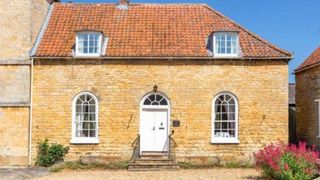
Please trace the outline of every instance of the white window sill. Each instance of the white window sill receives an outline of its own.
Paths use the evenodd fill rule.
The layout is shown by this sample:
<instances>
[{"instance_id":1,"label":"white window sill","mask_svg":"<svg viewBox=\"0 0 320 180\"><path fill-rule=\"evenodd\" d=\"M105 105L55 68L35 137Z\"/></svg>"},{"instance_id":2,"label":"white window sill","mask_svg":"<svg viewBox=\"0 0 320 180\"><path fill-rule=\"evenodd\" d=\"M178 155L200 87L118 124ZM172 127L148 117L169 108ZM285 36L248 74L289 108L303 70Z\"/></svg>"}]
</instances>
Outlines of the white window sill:
<instances>
[{"instance_id":1,"label":"white window sill","mask_svg":"<svg viewBox=\"0 0 320 180\"><path fill-rule=\"evenodd\" d=\"M99 53L97 54L75 54L74 57L79 57L86 58L95 57L99 57L102 55Z\"/></svg>"},{"instance_id":2,"label":"white window sill","mask_svg":"<svg viewBox=\"0 0 320 180\"><path fill-rule=\"evenodd\" d=\"M220 58L238 58L241 57L237 54L214 54L213 57Z\"/></svg>"},{"instance_id":3,"label":"white window sill","mask_svg":"<svg viewBox=\"0 0 320 180\"><path fill-rule=\"evenodd\" d=\"M95 138L78 138L76 139L71 139L70 143L73 144L99 144L99 139Z\"/></svg>"},{"instance_id":4,"label":"white window sill","mask_svg":"<svg viewBox=\"0 0 320 180\"><path fill-rule=\"evenodd\" d=\"M238 144L240 143L238 139L232 138L215 138L211 140L211 143L214 144Z\"/></svg>"}]
</instances>

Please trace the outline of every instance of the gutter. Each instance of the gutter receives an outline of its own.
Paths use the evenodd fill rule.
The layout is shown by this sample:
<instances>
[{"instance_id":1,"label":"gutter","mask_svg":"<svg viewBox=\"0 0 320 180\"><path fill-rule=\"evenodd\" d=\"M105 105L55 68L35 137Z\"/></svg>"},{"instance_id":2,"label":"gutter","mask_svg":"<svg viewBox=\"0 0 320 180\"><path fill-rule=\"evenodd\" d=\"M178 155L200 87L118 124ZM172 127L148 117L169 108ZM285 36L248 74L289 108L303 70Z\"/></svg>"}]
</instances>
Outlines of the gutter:
<instances>
[{"instance_id":1,"label":"gutter","mask_svg":"<svg viewBox=\"0 0 320 180\"><path fill-rule=\"evenodd\" d=\"M89 57L91 56L85 57L71 57L69 56L53 57L47 56L49 57L31 57L34 59L47 59L51 60L58 59L64 59L68 60L73 59L108 59L113 60L111 59L119 60L117 59L128 60L151 60L155 59L164 60L182 60L186 59L191 60L288 60L288 61L292 59L293 57L294 56L286 57L266 57L254 58L248 57L250 58L239 57L241 58L235 57L236 58L229 57L223 58L225 57L206 57L208 56L203 57L199 56L200 57L195 56L191 57L138 57L134 56L132 57L128 56L120 57L122 56L108 57Z\"/></svg>"},{"instance_id":2,"label":"gutter","mask_svg":"<svg viewBox=\"0 0 320 180\"><path fill-rule=\"evenodd\" d=\"M28 141L28 166L31 166L32 164L32 121L34 120L32 120L33 98L33 75L34 59L31 57L35 55L38 48L46 30L49 23L50 18L54 7L54 3L50 5L49 6L49 7L45 18L39 33L37 37L34 45L30 51L29 54L31 62L30 65L30 95L29 114L29 131L28 136L29 134Z\"/></svg>"},{"instance_id":3,"label":"gutter","mask_svg":"<svg viewBox=\"0 0 320 180\"><path fill-rule=\"evenodd\" d=\"M294 71L293 74L297 74L298 73L306 70L314 67L320 65L320 62L317 63L306 67L305 67Z\"/></svg>"}]
</instances>

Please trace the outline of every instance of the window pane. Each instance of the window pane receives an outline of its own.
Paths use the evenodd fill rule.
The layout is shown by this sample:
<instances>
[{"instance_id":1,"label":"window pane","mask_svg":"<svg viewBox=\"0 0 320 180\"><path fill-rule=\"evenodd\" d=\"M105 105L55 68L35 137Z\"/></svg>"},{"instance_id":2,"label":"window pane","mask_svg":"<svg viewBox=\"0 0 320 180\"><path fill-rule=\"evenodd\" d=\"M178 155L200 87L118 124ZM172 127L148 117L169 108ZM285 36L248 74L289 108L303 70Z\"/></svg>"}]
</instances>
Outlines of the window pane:
<instances>
[{"instance_id":1,"label":"window pane","mask_svg":"<svg viewBox=\"0 0 320 180\"><path fill-rule=\"evenodd\" d=\"M228 108L228 104L227 104L224 102L221 106L221 112L226 113L228 109L226 108Z\"/></svg>"},{"instance_id":2,"label":"window pane","mask_svg":"<svg viewBox=\"0 0 320 180\"><path fill-rule=\"evenodd\" d=\"M89 122L83 122L82 124L82 128L85 129L90 129L90 125Z\"/></svg>"},{"instance_id":3,"label":"window pane","mask_svg":"<svg viewBox=\"0 0 320 180\"><path fill-rule=\"evenodd\" d=\"M221 125L222 125L222 129L227 129L228 127L228 123L226 122L222 122Z\"/></svg>"},{"instance_id":4,"label":"window pane","mask_svg":"<svg viewBox=\"0 0 320 180\"><path fill-rule=\"evenodd\" d=\"M233 113L229 113L228 118L228 120L235 120L235 114Z\"/></svg>"},{"instance_id":5,"label":"window pane","mask_svg":"<svg viewBox=\"0 0 320 180\"><path fill-rule=\"evenodd\" d=\"M229 113L235 113L235 105L229 105Z\"/></svg>"},{"instance_id":6,"label":"window pane","mask_svg":"<svg viewBox=\"0 0 320 180\"><path fill-rule=\"evenodd\" d=\"M215 120L221 120L222 118L221 114L220 113L216 113Z\"/></svg>"},{"instance_id":7,"label":"window pane","mask_svg":"<svg viewBox=\"0 0 320 180\"><path fill-rule=\"evenodd\" d=\"M97 115L93 114L90 114L90 121L95 121L95 116Z\"/></svg>"},{"instance_id":8,"label":"window pane","mask_svg":"<svg viewBox=\"0 0 320 180\"><path fill-rule=\"evenodd\" d=\"M96 131L94 130L90 130L90 137L96 137Z\"/></svg>"},{"instance_id":9,"label":"window pane","mask_svg":"<svg viewBox=\"0 0 320 180\"><path fill-rule=\"evenodd\" d=\"M228 120L228 113L222 113L222 118L220 119L225 121Z\"/></svg>"},{"instance_id":10,"label":"window pane","mask_svg":"<svg viewBox=\"0 0 320 180\"><path fill-rule=\"evenodd\" d=\"M215 128L216 130L221 128L221 123L219 122L215 122Z\"/></svg>"},{"instance_id":11,"label":"window pane","mask_svg":"<svg viewBox=\"0 0 320 180\"><path fill-rule=\"evenodd\" d=\"M168 105L166 100L164 99L163 98L160 102L160 105Z\"/></svg>"},{"instance_id":12,"label":"window pane","mask_svg":"<svg viewBox=\"0 0 320 180\"><path fill-rule=\"evenodd\" d=\"M149 96L149 98L151 101L155 101L155 94L153 94Z\"/></svg>"},{"instance_id":13,"label":"window pane","mask_svg":"<svg viewBox=\"0 0 320 180\"><path fill-rule=\"evenodd\" d=\"M162 99L162 96L158 95L156 95L156 100L159 101Z\"/></svg>"},{"instance_id":14,"label":"window pane","mask_svg":"<svg viewBox=\"0 0 320 180\"><path fill-rule=\"evenodd\" d=\"M147 98L144 102L144 105L151 105L151 101Z\"/></svg>"},{"instance_id":15,"label":"window pane","mask_svg":"<svg viewBox=\"0 0 320 180\"><path fill-rule=\"evenodd\" d=\"M151 105L159 105L159 102L154 101L154 103L153 101Z\"/></svg>"},{"instance_id":16,"label":"window pane","mask_svg":"<svg viewBox=\"0 0 320 180\"><path fill-rule=\"evenodd\" d=\"M235 130L228 130L228 133L230 137L235 137Z\"/></svg>"},{"instance_id":17,"label":"window pane","mask_svg":"<svg viewBox=\"0 0 320 180\"><path fill-rule=\"evenodd\" d=\"M219 105L215 105L215 112L221 112L221 106Z\"/></svg>"},{"instance_id":18,"label":"window pane","mask_svg":"<svg viewBox=\"0 0 320 180\"><path fill-rule=\"evenodd\" d=\"M216 137L220 137L222 134L221 135L220 130L215 130L214 133L215 138Z\"/></svg>"},{"instance_id":19,"label":"window pane","mask_svg":"<svg viewBox=\"0 0 320 180\"><path fill-rule=\"evenodd\" d=\"M229 122L228 125L229 127L227 128L231 129L235 129L235 122Z\"/></svg>"}]
</instances>

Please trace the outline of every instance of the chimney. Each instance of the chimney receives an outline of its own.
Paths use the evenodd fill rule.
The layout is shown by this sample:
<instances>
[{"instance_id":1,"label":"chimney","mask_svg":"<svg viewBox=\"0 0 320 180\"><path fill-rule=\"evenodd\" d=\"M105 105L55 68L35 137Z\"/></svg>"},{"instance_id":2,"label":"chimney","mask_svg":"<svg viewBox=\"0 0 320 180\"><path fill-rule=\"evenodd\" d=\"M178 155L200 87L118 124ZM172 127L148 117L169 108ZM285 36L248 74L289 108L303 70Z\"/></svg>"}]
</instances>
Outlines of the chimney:
<instances>
[{"instance_id":1,"label":"chimney","mask_svg":"<svg viewBox=\"0 0 320 180\"><path fill-rule=\"evenodd\" d=\"M124 10L128 9L129 4L129 0L119 0L118 5L117 3L117 8L120 9L124 9Z\"/></svg>"},{"instance_id":2,"label":"chimney","mask_svg":"<svg viewBox=\"0 0 320 180\"><path fill-rule=\"evenodd\" d=\"M60 0L45 0L50 4L51 4L55 2L60 2Z\"/></svg>"}]
</instances>

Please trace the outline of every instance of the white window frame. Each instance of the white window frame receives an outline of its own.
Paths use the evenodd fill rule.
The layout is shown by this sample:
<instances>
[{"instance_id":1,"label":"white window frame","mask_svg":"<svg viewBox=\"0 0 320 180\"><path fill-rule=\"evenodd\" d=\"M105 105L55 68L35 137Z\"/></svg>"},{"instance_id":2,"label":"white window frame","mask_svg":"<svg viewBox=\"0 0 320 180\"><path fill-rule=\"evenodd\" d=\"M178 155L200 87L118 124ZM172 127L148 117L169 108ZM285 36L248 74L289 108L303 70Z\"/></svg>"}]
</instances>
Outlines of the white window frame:
<instances>
[{"instance_id":1,"label":"white window frame","mask_svg":"<svg viewBox=\"0 0 320 180\"><path fill-rule=\"evenodd\" d=\"M317 138L320 138L320 99L316 99L315 101L316 105L316 114L317 124L318 128L316 129L318 129Z\"/></svg>"},{"instance_id":2,"label":"white window frame","mask_svg":"<svg viewBox=\"0 0 320 180\"><path fill-rule=\"evenodd\" d=\"M72 102L72 126L71 139L70 143L75 144L98 144L99 142L99 118L98 120L99 114L99 103L97 97L93 94L89 92L85 91L80 93L75 96ZM96 127L96 137L76 137L76 103L77 101L80 96L85 95L83 94L87 94L91 96L92 96L95 102L96 107L95 111Z\"/></svg>"},{"instance_id":3,"label":"white window frame","mask_svg":"<svg viewBox=\"0 0 320 180\"><path fill-rule=\"evenodd\" d=\"M75 56L90 57L94 57L101 56L102 52L102 42L103 36L101 32L89 31L80 31L82 32L77 32L76 37L75 55ZM79 40L78 36L84 34L86 35L91 34L95 34L99 36L98 43L98 52L96 53L82 53L78 51L78 46Z\"/></svg>"},{"instance_id":4,"label":"white window frame","mask_svg":"<svg viewBox=\"0 0 320 180\"><path fill-rule=\"evenodd\" d=\"M239 57L240 55L240 48L239 37L239 33L237 32L215 32L213 36L213 53L214 57L224 57L228 58L232 57L236 58L234 57ZM231 54L225 53L218 53L216 47L216 39L217 35L222 35L220 34L227 36L227 35L236 36L236 52L234 53L229 53ZM227 47L225 43L225 48L227 48Z\"/></svg>"},{"instance_id":5,"label":"white window frame","mask_svg":"<svg viewBox=\"0 0 320 180\"><path fill-rule=\"evenodd\" d=\"M240 143L239 139L238 138L238 129L239 123L238 114L238 100L234 94L227 92L220 92L213 98L212 103L212 118L211 122L212 122L211 128L212 126L211 133L211 143L216 144L236 144ZM214 137L215 125L215 120L216 116L215 109L215 102L219 96L220 96L224 94L231 96L234 99L235 103L235 137L231 138L218 137Z\"/></svg>"}]
</instances>

